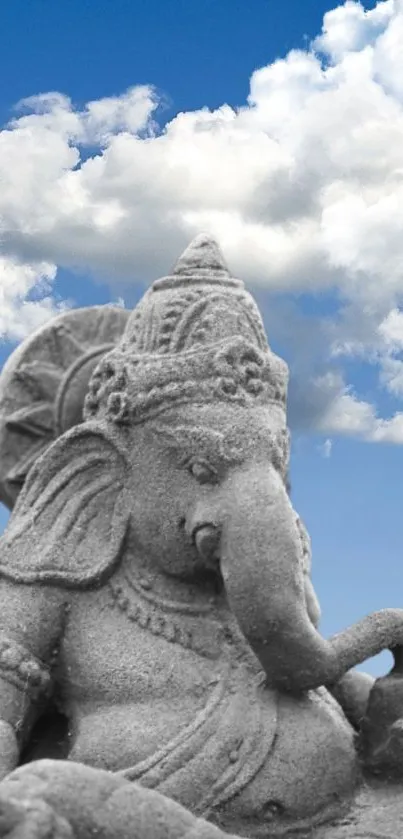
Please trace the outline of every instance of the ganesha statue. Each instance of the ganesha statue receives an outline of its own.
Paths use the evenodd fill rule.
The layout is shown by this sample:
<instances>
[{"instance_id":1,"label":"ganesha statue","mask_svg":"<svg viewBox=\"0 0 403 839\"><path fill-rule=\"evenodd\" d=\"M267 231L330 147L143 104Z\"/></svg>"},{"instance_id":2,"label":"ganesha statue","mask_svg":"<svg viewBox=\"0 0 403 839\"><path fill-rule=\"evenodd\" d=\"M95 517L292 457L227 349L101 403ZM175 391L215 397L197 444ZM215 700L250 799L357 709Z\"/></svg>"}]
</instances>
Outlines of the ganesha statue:
<instances>
[{"instance_id":1,"label":"ganesha statue","mask_svg":"<svg viewBox=\"0 0 403 839\"><path fill-rule=\"evenodd\" d=\"M326 641L318 630L320 610L310 577L310 542L287 492L289 445L286 416L288 366L270 350L259 310L241 281L232 278L216 242L201 235L186 249L170 275L155 282L128 318L112 349L102 353L88 383L82 418L49 443L28 470L0 546L0 837L40 839L157 839L302 836L318 839L350 837L401 837L403 830L403 680L400 674L403 610L385 608ZM32 738L51 700L65 726L59 729L58 754L32 746ZM394 651L396 670L377 682L352 668L384 649Z\"/></svg>"}]
</instances>

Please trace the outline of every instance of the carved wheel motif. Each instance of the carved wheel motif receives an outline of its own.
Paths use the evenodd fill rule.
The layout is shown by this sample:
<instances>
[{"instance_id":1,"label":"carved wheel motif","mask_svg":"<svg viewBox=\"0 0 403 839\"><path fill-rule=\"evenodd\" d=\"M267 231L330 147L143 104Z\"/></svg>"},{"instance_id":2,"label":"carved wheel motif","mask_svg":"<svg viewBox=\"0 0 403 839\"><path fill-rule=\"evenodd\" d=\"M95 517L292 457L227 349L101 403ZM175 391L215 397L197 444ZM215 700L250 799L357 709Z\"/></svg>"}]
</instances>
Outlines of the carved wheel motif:
<instances>
[{"instance_id":1,"label":"carved wheel motif","mask_svg":"<svg viewBox=\"0 0 403 839\"><path fill-rule=\"evenodd\" d=\"M0 376L0 500L9 507L13 507L27 475L34 462L55 439L71 427L81 422L85 397L92 372L104 354L114 348L124 332L129 313L120 307L109 305L72 310L62 314L38 330L19 346L7 361Z\"/></svg>"}]
</instances>

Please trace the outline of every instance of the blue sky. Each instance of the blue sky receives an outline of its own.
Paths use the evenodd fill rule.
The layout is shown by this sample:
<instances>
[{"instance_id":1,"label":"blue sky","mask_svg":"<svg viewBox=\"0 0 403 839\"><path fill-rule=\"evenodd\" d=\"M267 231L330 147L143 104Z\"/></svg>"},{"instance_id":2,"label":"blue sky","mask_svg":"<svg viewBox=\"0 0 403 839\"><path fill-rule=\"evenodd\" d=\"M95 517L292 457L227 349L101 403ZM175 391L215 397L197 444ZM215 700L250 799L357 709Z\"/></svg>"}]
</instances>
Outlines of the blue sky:
<instances>
[{"instance_id":1,"label":"blue sky","mask_svg":"<svg viewBox=\"0 0 403 839\"><path fill-rule=\"evenodd\" d=\"M398 46L403 27L403 7L400 0L337 5L329 0L284 0L280 5L264 0L136 0L61 1L15 0L0 9L0 119L4 129L0 134L0 261L0 364L20 340L64 304L80 306L124 299L126 307L134 306L149 281L165 273L194 234L206 229L218 237L231 268L258 297L272 346L291 364L289 416L293 437L291 478L293 502L306 522L313 541L313 577L322 604L322 633L330 635L372 610L388 606L403 607L400 488L403 459L402 382L403 317L400 310L403 287L401 264L403 141L403 60ZM389 666L387 652L364 668L377 675ZM4 526L8 513L1 509L0 526Z\"/></svg>"}]
</instances>

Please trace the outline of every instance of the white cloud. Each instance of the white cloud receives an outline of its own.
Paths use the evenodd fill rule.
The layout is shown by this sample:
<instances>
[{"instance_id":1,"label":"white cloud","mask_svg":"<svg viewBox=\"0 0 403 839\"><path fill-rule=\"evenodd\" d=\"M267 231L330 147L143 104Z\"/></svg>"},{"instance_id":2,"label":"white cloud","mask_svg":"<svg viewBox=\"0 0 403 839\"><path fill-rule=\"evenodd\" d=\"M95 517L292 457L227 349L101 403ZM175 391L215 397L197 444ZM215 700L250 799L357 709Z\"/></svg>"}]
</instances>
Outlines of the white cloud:
<instances>
[{"instance_id":1,"label":"white cloud","mask_svg":"<svg viewBox=\"0 0 403 839\"><path fill-rule=\"evenodd\" d=\"M204 228L219 236L234 270L251 280L274 288L321 289L336 282L347 293L368 281L361 274L369 274L373 283L382 275L390 292L400 287L399 242L403 209L403 106L390 87L391 77L400 85L402 59L398 50L386 51L389 65L385 70L385 40L403 18L399 3L386 1L367 13L360 4L348 3L325 16L324 33L315 43L334 62L328 67L314 51L296 51L252 74L248 104L236 110L226 105L212 112L207 109L179 114L158 133L154 120L158 101L152 87L136 87L119 97L103 98L76 110L68 98L55 93L34 97L22 104L29 109L0 135L0 172L4 186L0 201L4 227L13 245L64 265L85 268L113 277L152 276L165 269L190 236ZM97 147L80 163L82 146ZM380 81L380 66L388 84Z\"/></svg>"},{"instance_id":2,"label":"white cloud","mask_svg":"<svg viewBox=\"0 0 403 839\"><path fill-rule=\"evenodd\" d=\"M14 260L0 257L0 339L12 341L18 341L63 309L66 305L57 305L51 296L51 285L55 278L56 272L56 266L44 263L33 265L20 264ZM30 298L32 292L34 296Z\"/></svg>"},{"instance_id":3,"label":"white cloud","mask_svg":"<svg viewBox=\"0 0 403 839\"><path fill-rule=\"evenodd\" d=\"M317 430L322 432L359 438L368 442L403 444L403 412L396 413L392 418L384 419L378 416L374 405L363 400L359 400L349 386L342 387L340 382L339 392L329 402L325 410L316 425ZM328 373L319 384L326 387L330 383L325 379L331 379L334 374Z\"/></svg>"},{"instance_id":4,"label":"white cloud","mask_svg":"<svg viewBox=\"0 0 403 839\"><path fill-rule=\"evenodd\" d=\"M385 355L381 360L380 383L393 395L401 398L403 395L403 360Z\"/></svg>"},{"instance_id":5,"label":"white cloud","mask_svg":"<svg viewBox=\"0 0 403 839\"><path fill-rule=\"evenodd\" d=\"M144 130L152 136L153 130L153 124L150 118L158 103L152 89L147 86L138 86L128 90L125 95L110 97L92 101L87 104L85 112L81 116L81 123L85 129L86 142L107 143L110 137L117 133L126 132L137 134Z\"/></svg>"},{"instance_id":6,"label":"white cloud","mask_svg":"<svg viewBox=\"0 0 403 839\"><path fill-rule=\"evenodd\" d=\"M403 304L403 49L403 0L385 0L369 11L359 2L348 2L325 14L322 32L307 51L297 50L252 74L248 102L243 106L179 113L160 130L155 121L161 99L151 86L136 86L119 96L95 100L79 108L61 93L42 94L20 103L22 111L0 134L0 211L3 259L26 277L45 277L44 264L88 271L113 283L145 281L165 273L188 240L202 229L217 235L235 275L273 291L322 292L335 288L343 304L338 317L328 324L327 345L322 347L323 365L332 356L359 355L379 365L380 383L396 396L402 396L401 344L393 338L393 320ZM352 433L371 439L398 438L401 415L383 422L374 407L361 399L333 372L333 384L313 383L317 397L327 397L314 421L326 433ZM23 304L24 292L18 292L4 310L2 329L5 334L22 334L34 322ZM53 306L50 292L40 311ZM35 287L36 279L26 281L28 290Z\"/></svg>"},{"instance_id":7,"label":"white cloud","mask_svg":"<svg viewBox=\"0 0 403 839\"><path fill-rule=\"evenodd\" d=\"M391 351L398 351L403 349L403 313L395 308L390 311L385 319L381 323L379 327L379 332L383 339L385 346L390 348Z\"/></svg>"},{"instance_id":8,"label":"white cloud","mask_svg":"<svg viewBox=\"0 0 403 839\"><path fill-rule=\"evenodd\" d=\"M333 389L334 397L330 399L326 409L318 422L318 430L326 433L356 435L362 435L368 438L376 421L373 406L356 398L350 387L344 385L341 374L328 373L317 379L317 384L320 389L328 390L329 394Z\"/></svg>"},{"instance_id":9,"label":"white cloud","mask_svg":"<svg viewBox=\"0 0 403 839\"><path fill-rule=\"evenodd\" d=\"M363 4L349 0L344 5L325 13L322 34L316 39L315 46L317 50L321 50L336 63L342 59L347 53L361 51L368 45L374 46L394 19L400 3L389 0L377 4L373 10L365 10Z\"/></svg>"},{"instance_id":10,"label":"white cloud","mask_svg":"<svg viewBox=\"0 0 403 839\"><path fill-rule=\"evenodd\" d=\"M372 442L382 442L403 445L403 413L399 412L389 419L385 419L377 418L371 433L367 439Z\"/></svg>"},{"instance_id":11,"label":"white cloud","mask_svg":"<svg viewBox=\"0 0 403 839\"><path fill-rule=\"evenodd\" d=\"M323 458L328 459L331 457L333 446L333 442L331 439L327 438L318 448L319 451Z\"/></svg>"}]
</instances>

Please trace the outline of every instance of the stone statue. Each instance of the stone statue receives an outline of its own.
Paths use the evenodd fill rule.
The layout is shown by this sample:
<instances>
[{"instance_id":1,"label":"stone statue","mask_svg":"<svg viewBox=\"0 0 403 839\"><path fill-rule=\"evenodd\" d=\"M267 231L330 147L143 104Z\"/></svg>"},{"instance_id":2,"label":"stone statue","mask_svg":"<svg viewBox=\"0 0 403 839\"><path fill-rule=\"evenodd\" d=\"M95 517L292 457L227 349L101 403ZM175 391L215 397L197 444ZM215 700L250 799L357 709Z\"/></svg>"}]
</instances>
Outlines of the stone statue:
<instances>
[{"instance_id":1,"label":"stone statue","mask_svg":"<svg viewBox=\"0 0 403 839\"><path fill-rule=\"evenodd\" d=\"M328 839L347 837L400 837L403 820L403 697L400 661L403 638L403 610L381 610L326 641L317 630L320 611L310 579L310 540L292 505L286 488L290 441L286 425L287 366L270 350L258 309L241 282L231 277L216 242L200 235L183 254L171 275L155 282L129 317L121 342L103 356L93 372L85 401L84 422L65 431L40 455L28 473L0 546L0 801L0 837L40 839L156 839L301 836ZM17 766L50 696L67 722L59 760L44 759ZM395 651L396 671L377 682L350 669L387 647Z\"/></svg>"},{"instance_id":2,"label":"stone statue","mask_svg":"<svg viewBox=\"0 0 403 839\"><path fill-rule=\"evenodd\" d=\"M31 467L48 446L65 431L82 421L84 402L91 376L101 357L113 348L121 337L128 318L128 312L119 306L105 305L67 311L51 320L24 341L12 354L3 368L0 378L0 501L12 509Z\"/></svg>"}]
</instances>

